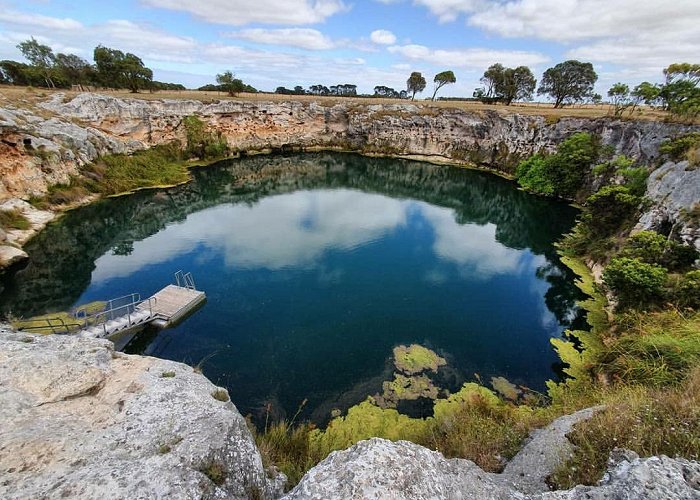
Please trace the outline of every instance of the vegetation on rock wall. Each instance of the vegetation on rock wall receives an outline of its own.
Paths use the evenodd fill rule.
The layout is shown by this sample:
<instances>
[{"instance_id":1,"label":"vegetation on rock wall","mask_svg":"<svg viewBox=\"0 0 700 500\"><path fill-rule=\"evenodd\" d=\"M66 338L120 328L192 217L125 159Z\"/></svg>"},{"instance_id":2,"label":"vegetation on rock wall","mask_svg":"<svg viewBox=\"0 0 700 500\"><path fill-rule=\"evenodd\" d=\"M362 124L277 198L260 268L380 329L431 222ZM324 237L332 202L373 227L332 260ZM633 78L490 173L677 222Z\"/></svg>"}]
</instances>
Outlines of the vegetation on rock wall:
<instances>
[{"instance_id":1,"label":"vegetation on rock wall","mask_svg":"<svg viewBox=\"0 0 700 500\"><path fill-rule=\"evenodd\" d=\"M72 179L69 185L53 185L46 196L40 199L31 200L37 206L55 205L69 205L83 199L91 193L110 195L125 193L144 188L171 186L185 182L189 179L188 162L192 160L201 160L212 161L226 157L230 152L226 138L219 132L212 131L196 116L188 116L182 120L185 136L184 144L178 141L156 146L130 155L122 154L104 156L82 169L81 176Z\"/></svg>"},{"instance_id":2,"label":"vegetation on rock wall","mask_svg":"<svg viewBox=\"0 0 700 500\"><path fill-rule=\"evenodd\" d=\"M18 210L0 210L0 229L9 230L17 229L22 230L26 230L30 228L30 223L22 213Z\"/></svg>"}]
</instances>

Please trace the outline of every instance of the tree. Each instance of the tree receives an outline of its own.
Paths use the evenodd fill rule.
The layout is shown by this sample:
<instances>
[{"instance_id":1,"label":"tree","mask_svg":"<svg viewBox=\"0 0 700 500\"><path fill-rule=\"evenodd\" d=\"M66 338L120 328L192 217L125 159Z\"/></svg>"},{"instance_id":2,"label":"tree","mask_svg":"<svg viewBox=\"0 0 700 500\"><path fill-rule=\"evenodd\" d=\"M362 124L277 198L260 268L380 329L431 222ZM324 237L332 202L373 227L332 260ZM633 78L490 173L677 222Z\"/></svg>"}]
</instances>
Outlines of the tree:
<instances>
[{"instance_id":1,"label":"tree","mask_svg":"<svg viewBox=\"0 0 700 500\"><path fill-rule=\"evenodd\" d=\"M629 87L627 84L621 83L616 83L609 89L607 94L610 99L613 106L614 116L618 117L622 115L625 110L630 107L635 108L636 102L632 100Z\"/></svg>"},{"instance_id":2,"label":"tree","mask_svg":"<svg viewBox=\"0 0 700 500\"><path fill-rule=\"evenodd\" d=\"M680 80L687 80L696 85L700 83L700 64L680 63L673 63L663 70L664 76L665 74L667 84Z\"/></svg>"},{"instance_id":3,"label":"tree","mask_svg":"<svg viewBox=\"0 0 700 500\"><path fill-rule=\"evenodd\" d=\"M82 91L83 89L83 85L87 84L92 72L91 66L88 62L76 55L59 53L55 58L55 62L56 68L60 71L67 82L71 85L78 85Z\"/></svg>"},{"instance_id":4,"label":"tree","mask_svg":"<svg viewBox=\"0 0 700 500\"><path fill-rule=\"evenodd\" d=\"M444 71L435 75L434 79L435 87L434 93L432 98L433 102L439 89L446 85L456 83L456 77L452 71Z\"/></svg>"},{"instance_id":5,"label":"tree","mask_svg":"<svg viewBox=\"0 0 700 500\"><path fill-rule=\"evenodd\" d=\"M636 99L638 103L643 103L650 106L653 106L659 103L661 90L660 86L645 81L636 86L631 92L632 97Z\"/></svg>"},{"instance_id":6,"label":"tree","mask_svg":"<svg viewBox=\"0 0 700 500\"><path fill-rule=\"evenodd\" d=\"M313 85L309 87L309 93L315 95L329 95L330 93L330 89L323 85L319 84L317 85Z\"/></svg>"},{"instance_id":7,"label":"tree","mask_svg":"<svg viewBox=\"0 0 700 500\"><path fill-rule=\"evenodd\" d=\"M353 84L339 84L330 87L330 94L343 97L349 97L357 95L357 86Z\"/></svg>"},{"instance_id":8,"label":"tree","mask_svg":"<svg viewBox=\"0 0 700 500\"><path fill-rule=\"evenodd\" d=\"M244 86L243 82L239 79L235 78L235 75L230 71L226 71L222 74L216 74L216 80L219 85L220 90L227 92L229 96L235 96L237 93L242 91Z\"/></svg>"},{"instance_id":9,"label":"tree","mask_svg":"<svg viewBox=\"0 0 700 500\"><path fill-rule=\"evenodd\" d=\"M666 78L666 83L661 88L659 95L661 99L665 102L666 108L676 115L685 116L692 119L700 114L700 64L677 63L671 65L664 69L664 74Z\"/></svg>"},{"instance_id":10,"label":"tree","mask_svg":"<svg viewBox=\"0 0 700 500\"><path fill-rule=\"evenodd\" d=\"M476 90L473 96L484 102L502 102L509 106L515 100L527 100L531 99L536 85L536 81L530 69L525 66L520 66L516 68L507 68L499 63L491 65L485 72L483 76L480 80L485 88Z\"/></svg>"},{"instance_id":11,"label":"tree","mask_svg":"<svg viewBox=\"0 0 700 500\"><path fill-rule=\"evenodd\" d=\"M411 100L414 101L416 93L420 93L425 89L426 85L426 81L420 72L412 72L407 82L407 91L412 94Z\"/></svg>"},{"instance_id":12,"label":"tree","mask_svg":"<svg viewBox=\"0 0 700 500\"><path fill-rule=\"evenodd\" d=\"M132 93L138 93L139 89L147 87L153 79L153 71L145 66L140 58L130 53L126 53L122 62L122 73L126 83L127 88L129 88Z\"/></svg>"},{"instance_id":13,"label":"tree","mask_svg":"<svg viewBox=\"0 0 700 500\"><path fill-rule=\"evenodd\" d=\"M395 89L385 86L374 86L374 97L395 98L399 98L400 94Z\"/></svg>"},{"instance_id":14,"label":"tree","mask_svg":"<svg viewBox=\"0 0 700 500\"><path fill-rule=\"evenodd\" d=\"M499 87L501 86L505 69L499 62L490 66L484 73L480 81L485 86L480 93L481 97L493 98L497 96Z\"/></svg>"},{"instance_id":15,"label":"tree","mask_svg":"<svg viewBox=\"0 0 700 500\"><path fill-rule=\"evenodd\" d=\"M515 100L531 100L536 86L536 80L530 69L525 66L520 66L516 68L506 68L498 90L498 94L501 99L506 105L510 105Z\"/></svg>"},{"instance_id":16,"label":"tree","mask_svg":"<svg viewBox=\"0 0 700 500\"><path fill-rule=\"evenodd\" d=\"M100 45L94 49L94 58L97 75L97 79L104 87L129 88L133 93L137 93L140 88L146 88L151 83L153 75L152 71L144 65L141 59L135 55L130 53L123 53L122 51L105 47Z\"/></svg>"},{"instance_id":17,"label":"tree","mask_svg":"<svg viewBox=\"0 0 700 500\"><path fill-rule=\"evenodd\" d=\"M552 68L547 69L544 74L537 92L539 94L548 94L555 100L554 107L557 108L563 107L565 103L581 101L592 95L594 85L598 78L591 63L585 63L574 60L570 60L558 64Z\"/></svg>"},{"instance_id":18,"label":"tree","mask_svg":"<svg viewBox=\"0 0 700 500\"><path fill-rule=\"evenodd\" d=\"M52 50L49 46L40 44L33 37L17 45L23 56L29 61L31 65L37 68L41 73L45 81L47 87L52 88L56 87L51 77L51 69L55 62L55 57Z\"/></svg>"}]
</instances>

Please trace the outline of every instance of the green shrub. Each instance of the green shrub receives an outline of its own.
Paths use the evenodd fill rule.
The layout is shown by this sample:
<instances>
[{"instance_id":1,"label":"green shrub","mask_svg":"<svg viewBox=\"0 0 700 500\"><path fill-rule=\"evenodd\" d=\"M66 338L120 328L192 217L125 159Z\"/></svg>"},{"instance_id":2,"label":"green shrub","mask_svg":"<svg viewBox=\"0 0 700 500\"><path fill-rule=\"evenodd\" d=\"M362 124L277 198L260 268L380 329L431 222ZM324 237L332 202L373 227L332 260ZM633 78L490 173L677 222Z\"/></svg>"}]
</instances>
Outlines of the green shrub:
<instances>
[{"instance_id":1,"label":"green shrub","mask_svg":"<svg viewBox=\"0 0 700 500\"><path fill-rule=\"evenodd\" d=\"M183 125L185 129L186 137L186 143L185 152L188 158L211 159L221 158L227 156L229 152L229 147L225 137L219 132L213 132L208 130L206 126L200 119L195 116L188 116L183 119Z\"/></svg>"},{"instance_id":2,"label":"green shrub","mask_svg":"<svg viewBox=\"0 0 700 500\"><path fill-rule=\"evenodd\" d=\"M618 229L634 215L641 201L639 197L632 194L627 186L607 185L592 195L586 200L586 208L583 219L589 226L594 237L602 237L610 235Z\"/></svg>"},{"instance_id":3,"label":"green shrub","mask_svg":"<svg viewBox=\"0 0 700 500\"><path fill-rule=\"evenodd\" d=\"M573 197L583 185L585 179L591 167L596 161L600 152L600 142L598 137L586 132L581 132L572 135L560 144L556 154L551 156L547 164L548 174L553 183L556 193L564 197Z\"/></svg>"},{"instance_id":4,"label":"green shrub","mask_svg":"<svg viewBox=\"0 0 700 500\"><path fill-rule=\"evenodd\" d=\"M667 238L653 231L642 231L629 238L627 247L624 252L626 256L639 259L645 262L655 264L660 264L662 260L667 244Z\"/></svg>"},{"instance_id":5,"label":"green shrub","mask_svg":"<svg viewBox=\"0 0 700 500\"><path fill-rule=\"evenodd\" d=\"M626 256L639 259L650 264L658 264L672 271L684 270L690 267L698 257L698 252L694 247L676 242L665 237L653 231L642 231L629 238L627 247L623 253Z\"/></svg>"},{"instance_id":6,"label":"green shrub","mask_svg":"<svg viewBox=\"0 0 700 500\"><path fill-rule=\"evenodd\" d=\"M572 135L560 144L556 154L546 156L536 155L520 163L516 170L516 177L521 186L534 192L568 198L573 198L583 186L591 165L597 160L601 150L599 138L586 132L581 132Z\"/></svg>"},{"instance_id":7,"label":"green shrub","mask_svg":"<svg viewBox=\"0 0 700 500\"><path fill-rule=\"evenodd\" d=\"M542 155L533 155L533 156L519 163L516 169L516 178L522 187L529 191L547 195L554 195L554 186L548 177L546 163L547 165L547 157Z\"/></svg>"},{"instance_id":8,"label":"green shrub","mask_svg":"<svg viewBox=\"0 0 700 500\"><path fill-rule=\"evenodd\" d=\"M640 197L645 195L649 173L648 169L644 167L626 167L619 170L620 175L624 178L625 182L624 185L629 189L631 194Z\"/></svg>"},{"instance_id":9,"label":"green shrub","mask_svg":"<svg viewBox=\"0 0 700 500\"><path fill-rule=\"evenodd\" d=\"M673 293L674 297L677 304L683 307L700 308L700 270L694 270L684 274Z\"/></svg>"},{"instance_id":10,"label":"green shrub","mask_svg":"<svg viewBox=\"0 0 700 500\"><path fill-rule=\"evenodd\" d=\"M621 307L640 306L649 303L655 299L661 297L663 288L667 278L667 270L659 265L646 263L636 258L618 257L611 260L603 273L603 281L617 296Z\"/></svg>"},{"instance_id":11,"label":"green shrub","mask_svg":"<svg viewBox=\"0 0 700 500\"><path fill-rule=\"evenodd\" d=\"M700 132L695 132L667 140L662 143L659 148L660 153L675 161L681 161L687 158L688 153L695 149L700 148Z\"/></svg>"},{"instance_id":12,"label":"green shrub","mask_svg":"<svg viewBox=\"0 0 700 500\"><path fill-rule=\"evenodd\" d=\"M665 267L672 271L678 271L687 269L692 266L695 261L700 257L697 250L692 246L679 243L671 240L668 244L661 263Z\"/></svg>"}]
</instances>

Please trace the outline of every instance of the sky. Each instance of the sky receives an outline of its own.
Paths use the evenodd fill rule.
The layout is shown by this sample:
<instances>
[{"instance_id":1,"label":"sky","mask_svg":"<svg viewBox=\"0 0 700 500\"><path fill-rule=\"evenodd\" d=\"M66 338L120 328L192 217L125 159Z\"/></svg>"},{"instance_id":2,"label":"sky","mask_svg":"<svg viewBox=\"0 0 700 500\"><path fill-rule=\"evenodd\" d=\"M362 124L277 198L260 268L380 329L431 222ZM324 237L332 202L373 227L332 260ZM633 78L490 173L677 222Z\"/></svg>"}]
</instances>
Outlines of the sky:
<instances>
[{"instance_id":1,"label":"sky","mask_svg":"<svg viewBox=\"0 0 700 500\"><path fill-rule=\"evenodd\" d=\"M545 69L570 58L593 63L600 78L595 89L603 95L612 84L619 81L634 85L642 81L661 82L663 68L674 62L700 63L700 0L122 0L116 1L60 0L0 0L0 59L23 60L15 45L32 36L59 52L76 53L91 62L93 48L100 44L136 54L154 71L155 80L181 83L191 88L214 82L216 74L228 70L260 90L273 91L277 86L356 84L359 92L371 93L377 84L404 90L410 72L421 71L429 83L423 96L432 94L432 77L440 71L453 70L458 82L442 89L439 96L471 96L487 66L498 62L509 67L529 65L538 80Z\"/></svg>"}]
</instances>

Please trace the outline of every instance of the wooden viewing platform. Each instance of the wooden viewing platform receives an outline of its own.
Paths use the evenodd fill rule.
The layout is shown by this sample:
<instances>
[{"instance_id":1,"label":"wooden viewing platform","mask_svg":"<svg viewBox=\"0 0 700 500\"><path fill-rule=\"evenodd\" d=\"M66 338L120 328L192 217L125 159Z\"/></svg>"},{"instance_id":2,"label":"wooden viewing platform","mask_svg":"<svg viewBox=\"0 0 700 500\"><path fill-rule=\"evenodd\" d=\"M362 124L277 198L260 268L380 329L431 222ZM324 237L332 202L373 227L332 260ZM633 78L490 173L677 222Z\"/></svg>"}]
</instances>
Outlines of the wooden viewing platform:
<instances>
[{"instance_id":1,"label":"wooden viewing platform","mask_svg":"<svg viewBox=\"0 0 700 500\"><path fill-rule=\"evenodd\" d=\"M155 299L152 308L153 318L150 323L161 328L166 328L175 324L204 301L206 297L204 292L171 284L167 286L151 297ZM148 305L141 304L136 309L137 311L142 310L148 310Z\"/></svg>"}]
</instances>

